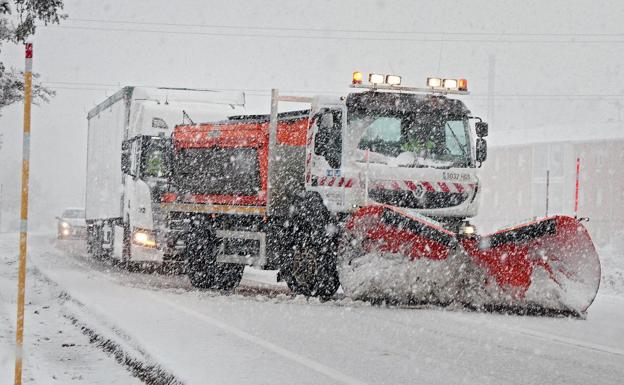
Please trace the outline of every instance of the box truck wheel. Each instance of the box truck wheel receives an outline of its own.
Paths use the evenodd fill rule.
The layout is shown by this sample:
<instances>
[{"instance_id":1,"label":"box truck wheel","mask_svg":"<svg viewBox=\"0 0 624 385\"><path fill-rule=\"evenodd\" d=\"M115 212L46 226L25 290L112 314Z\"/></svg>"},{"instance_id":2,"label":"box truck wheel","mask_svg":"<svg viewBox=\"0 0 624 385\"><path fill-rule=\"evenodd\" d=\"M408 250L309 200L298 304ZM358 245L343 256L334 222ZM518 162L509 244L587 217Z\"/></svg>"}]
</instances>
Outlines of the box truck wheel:
<instances>
[{"instance_id":1,"label":"box truck wheel","mask_svg":"<svg viewBox=\"0 0 624 385\"><path fill-rule=\"evenodd\" d=\"M133 270L133 266L131 266L131 232L130 228L129 219L123 222L122 230L121 251L119 259L114 259L114 262L118 264L121 268L129 271Z\"/></svg>"},{"instance_id":2,"label":"box truck wheel","mask_svg":"<svg viewBox=\"0 0 624 385\"><path fill-rule=\"evenodd\" d=\"M87 250L90 256L97 258L104 259L108 258L112 250L109 247L108 249L104 247L105 240L104 227L103 223L94 223L88 226L87 244ZM108 234L109 237L112 238L112 234Z\"/></svg>"}]
</instances>

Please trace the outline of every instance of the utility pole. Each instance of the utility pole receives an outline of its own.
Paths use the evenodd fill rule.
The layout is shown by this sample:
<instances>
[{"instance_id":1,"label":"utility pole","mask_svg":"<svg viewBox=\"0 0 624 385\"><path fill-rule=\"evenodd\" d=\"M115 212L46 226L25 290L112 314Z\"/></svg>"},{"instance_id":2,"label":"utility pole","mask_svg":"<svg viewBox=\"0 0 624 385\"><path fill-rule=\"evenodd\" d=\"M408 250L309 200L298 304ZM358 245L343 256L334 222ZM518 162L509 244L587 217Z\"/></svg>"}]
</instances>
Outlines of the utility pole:
<instances>
[{"instance_id":1,"label":"utility pole","mask_svg":"<svg viewBox=\"0 0 624 385\"><path fill-rule=\"evenodd\" d=\"M549 174L550 174L549 170L547 170L546 177L546 202L545 217L548 217L549 205Z\"/></svg>"},{"instance_id":2,"label":"utility pole","mask_svg":"<svg viewBox=\"0 0 624 385\"><path fill-rule=\"evenodd\" d=\"M14 385L22 385L22 365L24 353L23 345L24 329L24 310L26 267L27 246L28 212L29 174L30 142L31 106L32 86L32 69L33 47L32 43L28 42L25 44L24 101L24 119L23 136L21 188L20 230L19 245L19 261L18 282L17 305L17 318Z\"/></svg>"},{"instance_id":3,"label":"utility pole","mask_svg":"<svg viewBox=\"0 0 624 385\"><path fill-rule=\"evenodd\" d=\"M2 195L3 191L3 186L0 182L0 233L2 233L2 217L3 203L3 199Z\"/></svg>"},{"instance_id":4,"label":"utility pole","mask_svg":"<svg viewBox=\"0 0 624 385\"><path fill-rule=\"evenodd\" d=\"M490 125L490 126L494 126L494 104L496 69L496 59L494 54L490 54L488 62L488 85L487 108L487 119Z\"/></svg>"}]
</instances>

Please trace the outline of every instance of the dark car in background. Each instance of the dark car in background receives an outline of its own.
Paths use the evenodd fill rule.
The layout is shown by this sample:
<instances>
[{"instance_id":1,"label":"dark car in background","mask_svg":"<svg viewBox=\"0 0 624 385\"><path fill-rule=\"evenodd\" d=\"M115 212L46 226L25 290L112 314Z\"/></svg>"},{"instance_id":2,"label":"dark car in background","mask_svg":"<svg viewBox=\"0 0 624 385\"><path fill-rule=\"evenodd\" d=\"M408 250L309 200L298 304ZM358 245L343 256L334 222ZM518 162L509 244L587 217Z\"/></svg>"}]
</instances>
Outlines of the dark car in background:
<instances>
[{"instance_id":1,"label":"dark car in background","mask_svg":"<svg viewBox=\"0 0 624 385\"><path fill-rule=\"evenodd\" d=\"M85 210L82 208L68 208L63 211L61 216L57 217L58 222L57 225L58 239L86 239L86 229Z\"/></svg>"}]
</instances>

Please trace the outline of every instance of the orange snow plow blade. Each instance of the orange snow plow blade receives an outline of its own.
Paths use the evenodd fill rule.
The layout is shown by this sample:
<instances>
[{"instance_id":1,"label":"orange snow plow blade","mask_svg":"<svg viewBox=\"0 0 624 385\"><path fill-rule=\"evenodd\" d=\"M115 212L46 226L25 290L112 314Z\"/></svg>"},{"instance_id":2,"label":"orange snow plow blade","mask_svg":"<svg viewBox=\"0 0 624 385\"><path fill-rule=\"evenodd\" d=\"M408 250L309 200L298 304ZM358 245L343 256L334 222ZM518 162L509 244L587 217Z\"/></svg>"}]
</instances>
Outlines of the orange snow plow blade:
<instances>
[{"instance_id":1,"label":"orange snow plow blade","mask_svg":"<svg viewBox=\"0 0 624 385\"><path fill-rule=\"evenodd\" d=\"M579 221L571 217L557 216L503 230L486 236L460 237L444 228L440 224L408 211L382 205L371 205L357 210L347 223L339 269L342 284L346 294L360 298L394 299L398 301L447 303L458 302L471 306L553 310L557 312L584 313L595 298L600 281L600 265L597 253L587 231Z\"/></svg>"}]
</instances>

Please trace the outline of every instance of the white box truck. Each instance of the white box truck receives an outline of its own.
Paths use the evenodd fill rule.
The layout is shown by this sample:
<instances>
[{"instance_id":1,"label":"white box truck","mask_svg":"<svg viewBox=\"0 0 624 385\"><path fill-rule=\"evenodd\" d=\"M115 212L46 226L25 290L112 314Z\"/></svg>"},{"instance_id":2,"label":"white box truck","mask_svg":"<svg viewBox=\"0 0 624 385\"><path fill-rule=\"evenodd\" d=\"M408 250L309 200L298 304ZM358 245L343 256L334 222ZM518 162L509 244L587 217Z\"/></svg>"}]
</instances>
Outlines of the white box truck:
<instances>
[{"instance_id":1,"label":"white box truck","mask_svg":"<svg viewBox=\"0 0 624 385\"><path fill-rule=\"evenodd\" d=\"M186 89L133 87L125 87L91 110L88 115L88 137L85 204L87 227L87 247L90 255L101 258L113 258L121 262L174 262L179 260L178 251L184 247L177 244L175 223L171 226L165 213L160 210L161 195L167 192L169 176L167 156L171 133L177 124L219 120L244 113L245 97L244 93Z\"/></svg>"}]
</instances>

